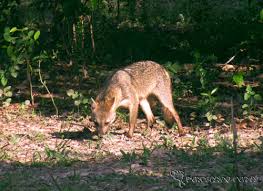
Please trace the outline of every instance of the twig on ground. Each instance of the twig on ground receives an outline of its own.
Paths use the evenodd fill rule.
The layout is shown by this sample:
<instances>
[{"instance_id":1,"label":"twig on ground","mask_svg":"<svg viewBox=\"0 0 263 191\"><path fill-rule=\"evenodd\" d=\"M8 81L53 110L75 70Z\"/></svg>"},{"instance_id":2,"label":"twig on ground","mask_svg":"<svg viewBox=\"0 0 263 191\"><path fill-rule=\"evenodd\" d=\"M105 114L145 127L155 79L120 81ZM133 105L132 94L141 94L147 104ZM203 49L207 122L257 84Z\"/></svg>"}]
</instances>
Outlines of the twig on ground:
<instances>
[{"instance_id":1,"label":"twig on ground","mask_svg":"<svg viewBox=\"0 0 263 191\"><path fill-rule=\"evenodd\" d=\"M55 103L53 96L50 92L45 82L43 81L41 73L41 66L40 68L41 61L39 61L38 65L39 63L39 71L38 69L39 74L39 78L42 85L43 85L50 96L51 99L54 107L56 111L56 116L58 116L58 109Z\"/></svg>"},{"instance_id":2,"label":"twig on ground","mask_svg":"<svg viewBox=\"0 0 263 191\"><path fill-rule=\"evenodd\" d=\"M235 52L237 53L233 56L226 62L225 61L224 65L230 64L229 63L234 60L237 55L241 52L245 51L245 49L241 49L237 52Z\"/></svg>"}]
</instances>

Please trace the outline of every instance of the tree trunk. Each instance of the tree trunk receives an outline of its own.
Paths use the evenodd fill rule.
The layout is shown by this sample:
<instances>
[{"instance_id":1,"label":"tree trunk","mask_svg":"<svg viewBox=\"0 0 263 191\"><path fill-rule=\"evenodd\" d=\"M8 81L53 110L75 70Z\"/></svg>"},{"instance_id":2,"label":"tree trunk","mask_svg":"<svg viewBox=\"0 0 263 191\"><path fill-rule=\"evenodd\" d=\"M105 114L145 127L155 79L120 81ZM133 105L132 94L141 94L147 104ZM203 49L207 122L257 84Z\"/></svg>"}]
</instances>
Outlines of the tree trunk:
<instances>
[{"instance_id":1,"label":"tree trunk","mask_svg":"<svg viewBox=\"0 0 263 191\"><path fill-rule=\"evenodd\" d=\"M96 50L94 37L93 24L92 25L93 20L93 16L91 15L87 17L89 22L90 38L91 36L92 51L94 57Z\"/></svg>"}]
</instances>

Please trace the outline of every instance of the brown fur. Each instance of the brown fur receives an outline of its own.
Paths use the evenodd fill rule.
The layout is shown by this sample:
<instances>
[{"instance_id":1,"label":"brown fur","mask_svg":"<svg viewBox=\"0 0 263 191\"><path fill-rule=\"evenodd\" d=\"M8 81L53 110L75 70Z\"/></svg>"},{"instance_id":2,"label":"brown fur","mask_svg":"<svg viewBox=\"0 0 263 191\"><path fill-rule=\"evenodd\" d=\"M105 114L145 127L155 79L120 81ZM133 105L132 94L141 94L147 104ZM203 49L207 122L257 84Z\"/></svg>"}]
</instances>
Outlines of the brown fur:
<instances>
[{"instance_id":1,"label":"brown fur","mask_svg":"<svg viewBox=\"0 0 263 191\"><path fill-rule=\"evenodd\" d=\"M167 108L163 107L162 106L163 116L164 114L164 119L167 125L172 126L175 121L172 114Z\"/></svg>"},{"instance_id":2,"label":"brown fur","mask_svg":"<svg viewBox=\"0 0 263 191\"><path fill-rule=\"evenodd\" d=\"M165 118L166 121L171 123L176 121L178 125L179 133L183 133L182 125L178 114L173 106L171 82L168 72L160 65L152 61L143 61L141 62L137 62L115 72L107 81L92 105L92 112L95 119L98 124L98 130L99 134L105 134L108 130L109 124L113 122L115 118L117 107L123 107L129 109L130 116L128 137L132 137L134 128L135 128L139 105L141 107L146 116L148 122L148 126L151 126L155 120L151 110L150 103L152 103L152 96L157 98L161 102Z\"/></svg>"}]
</instances>

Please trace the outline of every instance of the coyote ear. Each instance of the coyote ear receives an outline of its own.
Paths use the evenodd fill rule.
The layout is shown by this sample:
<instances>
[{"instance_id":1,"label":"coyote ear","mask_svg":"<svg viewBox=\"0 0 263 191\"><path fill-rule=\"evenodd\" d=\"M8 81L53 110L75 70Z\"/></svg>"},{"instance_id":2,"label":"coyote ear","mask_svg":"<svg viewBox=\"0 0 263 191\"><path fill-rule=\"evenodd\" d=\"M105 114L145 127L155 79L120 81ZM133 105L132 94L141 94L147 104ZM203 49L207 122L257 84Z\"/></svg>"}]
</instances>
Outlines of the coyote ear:
<instances>
[{"instance_id":1,"label":"coyote ear","mask_svg":"<svg viewBox=\"0 0 263 191\"><path fill-rule=\"evenodd\" d=\"M111 109L113 106L115 102L115 97L110 98L106 99L106 107L109 109Z\"/></svg>"}]
</instances>

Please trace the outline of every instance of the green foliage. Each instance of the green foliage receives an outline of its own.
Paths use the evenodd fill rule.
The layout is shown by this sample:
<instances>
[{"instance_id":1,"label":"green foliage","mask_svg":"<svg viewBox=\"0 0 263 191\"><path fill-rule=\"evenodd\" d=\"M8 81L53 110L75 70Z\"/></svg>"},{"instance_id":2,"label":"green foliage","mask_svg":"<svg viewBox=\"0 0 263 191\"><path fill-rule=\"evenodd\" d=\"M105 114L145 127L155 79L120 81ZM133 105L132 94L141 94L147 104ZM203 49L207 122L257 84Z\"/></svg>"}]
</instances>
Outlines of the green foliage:
<instances>
[{"instance_id":1,"label":"green foliage","mask_svg":"<svg viewBox=\"0 0 263 191\"><path fill-rule=\"evenodd\" d=\"M129 120L129 116L127 112L122 110L123 109L118 109L116 112L117 116L121 118L124 122L128 122Z\"/></svg>"},{"instance_id":2,"label":"green foliage","mask_svg":"<svg viewBox=\"0 0 263 191\"><path fill-rule=\"evenodd\" d=\"M197 148L196 148L199 152L195 154L197 154L196 158L197 156L197 159L205 160L206 157L211 157L213 153L214 150L213 149L209 144L208 139L205 137L203 137L199 139L197 143Z\"/></svg>"},{"instance_id":3,"label":"green foliage","mask_svg":"<svg viewBox=\"0 0 263 191\"><path fill-rule=\"evenodd\" d=\"M244 99L245 103L242 106L243 111L243 115L248 116L250 115L253 110L255 110L255 106L256 102L262 101L262 96L254 91L253 90L251 86L249 85L247 85L246 88L244 95Z\"/></svg>"},{"instance_id":4,"label":"green foliage","mask_svg":"<svg viewBox=\"0 0 263 191\"><path fill-rule=\"evenodd\" d=\"M45 151L46 157L48 161L49 162L53 162L50 164L58 164L64 166L70 166L72 163L73 162L68 156L64 149L66 148L59 149L53 150L55 149L50 149L49 147L45 147Z\"/></svg>"},{"instance_id":5,"label":"green foliage","mask_svg":"<svg viewBox=\"0 0 263 191\"><path fill-rule=\"evenodd\" d=\"M229 55L233 49L237 47L239 43L245 40L256 42L260 38L260 27L257 25L259 14L261 19L262 12L260 2L255 2L251 3L248 12L247 1L242 1L237 4L233 2L225 1L194 1L190 0L178 2L171 2L166 4L159 0L155 1L138 1L131 0L120 1L100 0L82 1L78 0L50 1L43 1L39 0L31 1L21 6L19 1L10 1L4 0L0 6L0 10L3 10L3 21L12 20L7 25L20 26L20 22L29 27L34 26L41 26L41 37L43 34L43 48L58 51L59 58L63 60L73 59L74 62L81 65L85 63L89 64L95 61L112 65L123 65L131 61L150 58L154 60L190 61L193 50L197 50L207 55L217 53L221 59ZM89 28L92 23L94 30L95 44L97 48L96 57L92 56L92 47ZM84 34L85 38L81 39ZM16 19L18 15L20 19ZM73 32L73 24L75 28Z\"/></svg>"},{"instance_id":6,"label":"green foliage","mask_svg":"<svg viewBox=\"0 0 263 191\"><path fill-rule=\"evenodd\" d=\"M260 12L260 19L262 23L263 20L263 8Z\"/></svg>"},{"instance_id":7,"label":"green foliage","mask_svg":"<svg viewBox=\"0 0 263 191\"><path fill-rule=\"evenodd\" d=\"M7 49L6 50L6 54L9 59L10 65L5 65L5 66L4 70L1 70L1 74L0 76L2 85L5 86L8 82L8 77L17 78L18 74L22 67L27 73L28 79L30 82L30 88L32 103L33 101L32 90L31 73L33 72L32 63L34 59L35 46L38 44L38 40L40 35L40 31L38 29L37 31L30 29L26 27L20 29L16 27L11 28L7 27L6 27L4 31L3 37L5 41L4 44L3 48Z\"/></svg>"},{"instance_id":8,"label":"green foliage","mask_svg":"<svg viewBox=\"0 0 263 191\"><path fill-rule=\"evenodd\" d=\"M216 104L217 98L213 95L217 92L218 88L215 88L210 91L201 93L202 99L199 103L199 105L205 112L205 116L209 122L210 122L217 119L217 117L214 113L214 111Z\"/></svg>"},{"instance_id":9,"label":"green foliage","mask_svg":"<svg viewBox=\"0 0 263 191\"><path fill-rule=\"evenodd\" d=\"M170 72L172 78L175 77L176 73L177 74L181 67L180 66L178 63L173 63L169 61L165 64L165 68Z\"/></svg>"},{"instance_id":10,"label":"green foliage","mask_svg":"<svg viewBox=\"0 0 263 191\"><path fill-rule=\"evenodd\" d=\"M7 190L10 185L12 181L12 178L11 177L6 175L5 179L4 177L2 181L0 181L0 190Z\"/></svg>"},{"instance_id":11,"label":"green foliage","mask_svg":"<svg viewBox=\"0 0 263 191\"><path fill-rule=\"evenodd\" d=\"M0 102L4 107L9 106L10 102L11 104L11 99L12 95L11 86L6 86L8 87L4 87L2 90L0 87Z\"/></svg>"},{"instance_id":12,"label":"green foliage","mask_svg":"<svg viewBox=\"0 0 263 191\"><path fill-rule=\"evenodd\" d=\"M208 111L205 115L205 116L210 123L212 120L216 120L217 118L217 116L210 111Z\"/></svg>"},{"instance_id":13,"label":"green foliage","mask_svg":"<svg viewBox=\"0 0 263 191\"><path fill-rule=\"evenodd\" d=\"M131 153L123 151L124 150L120 150L120 151L122 155L122 160L127 163L128 163L129 167L129 173L132 173L132 164L137 160L138 156L135 152L136 151L132 151Z\"/></svg>"},{"instance_id":14,"label":"green foliage","mask_svg":"<svg viewBox=\"0 0 263 191\"><path fill-rule=\"evenodd\" d=\"M213 68L212 69L211 64L215 63L217 59L215 55L203 56L202 57L198 50L193 53L194 61L194 71L197 78L199 78L199 80L201 87L202 90L209 90L207 89L211 88L211 82L215 80L217 75L217 71ZM195 85L196 86L200 87L198 86L200 85L195 82L194 81Z\"/></svg>"},{"instance_id":15,"label":"green foliage","mask_svg":"<svg viewBox=\"0 0 263 191\"><path fill-rule=\"evenodd\" d=\"M77 12L80 8L81 3L80 0L67 0L63 1L62 5L64 14L66 15L64 16L70 17L74 17L75 14L77 14Z\"/></svg>"},{"instance_id":16,"label":"green foliage","mask_svg":"<svg viewBox=\"0 0 263 191\"><path fill-rule=\"evenodd\" d=\"M5 73L2 69L0 72L0 77L2 86L6 86L8 81L5 76Z\"/></svg>"},{"instance_id":17,"label":"green foliage","mask_svg":"<svg viewBox=\"0 0 263 191\"><path fill-rule=\"evenodd\" d=\"M140 157L141 161L142 166L143 165L147 165L152 152L150 149L145 146L143 148L143 152Z\"/></svg>"},{"instance_id":18,"label":"green foliage","mask_svg":"<svg viewBox=\"0 0 263 191\"><path fill-rule=\"evenodd\" d=\"M226 154L231 157L235 156L234 155L234 151L233 147L232 140L228 138L220 136L216 137L215 136L216 140L217 138L218 144L215 149L216 151L225 153Z\"/></svg>"},{"instance_id":19,"label":"green foliage","mask_svg":"<svg viewBox=\"0 0 263 191\"><path fill-rule=\"evenodd\" d=\"M38 39L40 35L40 31L38 31L40 30L36 31L34 35L34 39L35 41L38 40Z\"/></svg>"},{"instance_id":20,"label":"green foliage","mask_svg":"<svg viewBox=\"0 0 263 191\"><path fill-rule=\"evenodd\" d=\"M192 85L191 81L182 79L178 74L183 70L182 66L177 62L173 62L169 61L165 63L164 66L168 71L170 74L171 79L172 77L173 84L172 82L173 88L173 94L174 98L179 98L177 97L183 96L189 94L192 90ZM189 75L191 74L191 71L186 71L188 76Z\"/></svg>"},{"instance_id":21,"label":"green foliage","mask_svg":"<svg viewBox=\"0 0 263 191\"><path fill-rule=\"evenodd\" d=\"M166 148L170 149L174 147L174 143L171 137L167 136L162 136L161 138L163 141L163 146Z\"/></svg>"},{"instance_id":22,"label":"green foliage","mask_svg":"<svg viewBox=\"0 0 263 191\"><path fill-rule=\"evenodd\" d=\"M40 35L40 31L38 29L37 31L30 29L26 27L19 29L16 27L11 28L7 27L6 27L3 35L4 39L7 43L4 47L5 49L6 47L6 52L11 61L12 65L14 66L10 68L10 71L16 72L19 68L18 67L19 64L25 64L28 60L33 58L34 49L38 42L37 41ZM13 77L17 76L17 74L11 76L13 76Z\"/></svg>"},{"instance_id":23,"label":"green foliage","mask_svg":"<svg viewBox=\"0 0 263 191\"><path fill-rule=\"evenodd\" d=\"M120 151L122 154L122 160L128 163L132 163L135 162L136 158L137 160L137 153L136 155L135 151L131 152L132 153L127 152L127 154L125 151L121 150Z\"/></svg>"},{"instance_id":24,"label":"green foliage","mask_svg":"<svg viewBox=\"0 0 263 191\"><path fill-rule=\"evenodd\" d=\"M245 87L245 91L243 95L243 99L244 101L242 105L243 115L247 117L249 117L254 111L254 115L256 111L256 106L257 102L263 101L262 100L262 96L258 93L256 93L250 85L245 85L244 80L244 74L240 72L235 74L234 74L232 78L234 83L241 89L243 87Z\"/></svg>"},{"instance_id":25,"label":"green foliage","mask_svg":"<svg viewBox=\"0 0 263 191\"><path fill-rule=\"evenodd\" d=\"M217 69L213 67L210 66L217 61L217 57L213 54L212 54L208 56L203 56L202 57L198 50L193 53L194 61L194 73L193 86L195 90L200 90L196 92L199 94L200 91L201 98L198 103L198 107L202 110L202 115L206 117L206 119L210 122L211 122L218 119L215 113L215 108L217 100L217 98L215 95L218 90L218 87L213 87L213 82L217 79L218 73ZM198 82L199 79L199 84Z\"/></svg>"},{"instance_id":26,"label":"green foliage","mask_svg":"<svg viewBox=\"0 0 263 191\"><path fill-rule=\"evenodd\" d=\"M78 92L79 91L74 91L73 89L69 89L68 91L67 89L67 95L74 101L74 105L78 108L78 112L80 108L82 105L84 109L87 110L88 106L90 103L88 99L83 96L83 94Z\"/></svg>"},{"instance_id":27,"label":"green foliage","mask_svg":"<svg viewBox=\"0 0 263 191\"><path fill-rule=\"evenodd\" d=\"M243 86L244 84L244 78L242 73L238 73L233 75L233 80L235 83L239 88Z\"/></svg>"}]
</instances>

